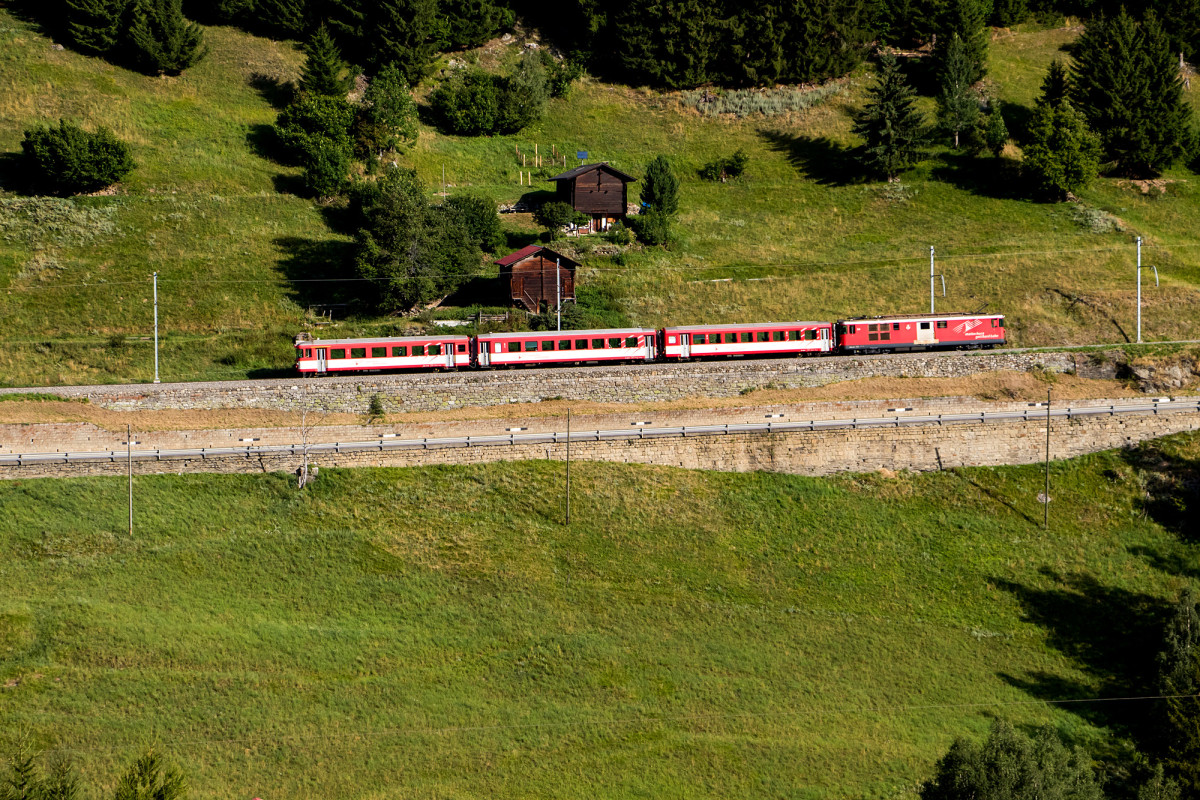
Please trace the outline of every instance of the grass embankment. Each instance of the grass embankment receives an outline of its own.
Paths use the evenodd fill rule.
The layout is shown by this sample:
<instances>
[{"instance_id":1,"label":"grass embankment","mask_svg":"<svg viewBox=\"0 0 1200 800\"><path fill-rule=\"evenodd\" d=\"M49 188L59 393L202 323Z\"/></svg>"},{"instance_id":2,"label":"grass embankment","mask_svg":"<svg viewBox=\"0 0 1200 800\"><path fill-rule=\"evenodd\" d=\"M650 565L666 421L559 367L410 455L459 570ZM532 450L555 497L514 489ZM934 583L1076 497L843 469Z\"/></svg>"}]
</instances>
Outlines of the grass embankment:
<instances>
[{"instance_id":1,"label":"grass embankment","mask_svg":"<svg viewBox=\"0 0 1200 800\"><path fill-rule=\"evenodd\" d=\"M137 535L125 534L125 483L119 479L0 482L0 748L26 732L34 744L71 753L101 783L145 743L157 742L184 765L200 797L537 796L908 797L955 734L982 734L993 714L1024 724L1051 722L1072 739L1111 754L1124 745L1110 724L1156 710L1148 703L1044 705L1041 701L1142 694L1137 674L1152 662L1159 614L1197 569L1195 545L1180 543L1188 518L1174 504L1194 502L1200 437L1186 434L1139 449L1053 464L1052 526L1041 531L1040 468L973 469L915 476L861 475L824 479L581 463L573 471L573 525L561 526L561 464L542 462L439 469L328 470L302 494L284 475L137 478Z\"/></svg>"},{"instance_id":2,"label":"grass embankment","mask_svg":"<svg viewBox=\"0 0 1200 800\"><path fill-rule=\"evenodd\" d=\"M1149 190L1107 178L1083 195L1083 205L1030 203L1017 197L1011 159L974 161L939 149L899 185L861 184L846 163L851 111L860 104L870 75L861 72L844 82L844 91L805 111L737 120L705 118L673 97L585 80L566 101L554 101L543 122L518 136L463 139L422 127L419 143L400 159L436 188L444 165L451 190L471 188L508 203L530 190L517 184L517 149L573 153L581 149L639 175L653 155L670 154L683 181L678 245L672 250L629 254L627 266L589 255L583 281L614 286L637 324L779 318L811 318L927 308L927 245L936 245L949 294L940 307L1004 310L1015 342L1030 345L1118 341L1133 335L1132 236L1140 232L1154 246L1145 259L1161 268L1164 286L1144 292L1144 336L1172 340L1200 336L1196 286L1200 283L1200 188L1187 170L1172 171L1169 183ZM294 78L301 57L293 47L226 28L208 28L211 56L179 78L148 78L72 52L58 51L27 23L0 8L0 88L0 150L17 151L23 127L64 116L110 127L133 144L139 167L115 196L58 201L0 196L0 311L7 324L0 359L0 382L10 385L147 380L152 374L152 352L144 337L152 330L149 273L159 270L164 379L233 378L288 370L291 333L304 324L305 308L352 299L354 285L302 281L343 276L348 240L328 227L330 211L292 194L296 171L268 160L264 146L282 84ZM1027 113L1045 66L1077 30L1022 31L993 41L991 83L1015 124ZM694 174L699 165L742 147L751 158L748 177L727 185L703 183ZM359 317L339 307L332 335L397 329L396 321ZM518 48L492 44L480 57L485 64L512 58ZM528 220L509 219L514 244L528 240ZM560 166L533 169L537 193Z\"/></svg>"}]
</instances>

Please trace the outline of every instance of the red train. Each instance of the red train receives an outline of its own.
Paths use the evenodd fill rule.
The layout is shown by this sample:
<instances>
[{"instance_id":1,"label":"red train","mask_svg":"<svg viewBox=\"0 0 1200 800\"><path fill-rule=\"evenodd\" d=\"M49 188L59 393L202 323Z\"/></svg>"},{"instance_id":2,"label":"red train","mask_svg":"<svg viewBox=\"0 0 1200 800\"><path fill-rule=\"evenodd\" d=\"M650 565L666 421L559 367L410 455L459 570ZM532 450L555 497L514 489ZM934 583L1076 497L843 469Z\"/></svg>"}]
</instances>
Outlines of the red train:
<instances>
[{"instance_id":1,"label":"red train","mask_svg":"<svg viewBox=\"0 0 1200 800\"><path fill-rule=\"evenodd\" d=\"M991 348L1007 343L1003 315L949 314L867 317L825 322L794 322L675 326L656 329L641 328L480 334L475 336L433 334L426 336L319 340L302 333L296 340L296 369L303 374L419 369L493 368L503 366L666 361L728 357L806 356L943 349Z\"/></svg>"}]
</instances>

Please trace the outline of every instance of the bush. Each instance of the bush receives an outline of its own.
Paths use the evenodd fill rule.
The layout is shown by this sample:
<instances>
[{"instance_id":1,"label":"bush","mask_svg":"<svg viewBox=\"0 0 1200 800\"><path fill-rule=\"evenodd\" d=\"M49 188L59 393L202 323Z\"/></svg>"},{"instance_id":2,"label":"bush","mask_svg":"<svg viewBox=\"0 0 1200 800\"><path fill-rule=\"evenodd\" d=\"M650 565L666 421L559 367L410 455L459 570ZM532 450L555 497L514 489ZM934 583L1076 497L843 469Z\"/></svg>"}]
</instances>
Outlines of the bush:
<instances>
[{"instance_id":1,"label":"bush","mask_svg":"<svg viewBox=\"0 0 1200 800\"><path fill-rule=\"evenodd\" d=\"M570 204L560 201L550 201L545 203L534 212L534 219L540 225L548 229L552 238L558 238L565 227L572 223L579 224L585 224L588 219L587 215L576 212Z\"/></svg>"},{"instance_id":2,"label":"bush","mask_svg":"<svg viewBox=\"0 0 1200 800\"><path fill-rule=\"evenodd\" d=\"M499 101L496 83L492 76L477 67L455 73L450 79L439 84L430 97L430 106L441 127L447 132L459 135L480 135L492 133L496 127Z\"/></svg>"},{"instance_id":3,"label":"bush","mask_svg":"<svg viewBox=\"0 0 1200 800\"><path fill-rule=\"evenodd\" d=\"M354 119L354 109L346 100L336 97L304 94L279 115L276 125L276 134L282 145L297 162L303 164L310 152L323 146L324 141L349 154L352 148L350 132Z\"/></svg>"},{"instance_id":4,"label":"bush","mask_svg":"<svg viewBox=\"0 0 1200 800\"><path fill-rule=\"evenodd\" d=\"M700 177L705 180L724 182L729 179L736 179L743 174L749 161L749 156L740 148L731 156L717 159L704 165L699 172Z\"/></svg>"},{"instance_id":5,"label":"bush","mask_svg":"<svg viewBox=\"0 0 1200 800\"><path fill-rule=\"evenodd\" d=\"M546 72L540 56L533 52L528 52L522 58L513 75L497 81L498 91L498 103L495 133L515 133L542 119L549 96Z\"/></svg>"},{"instance_id":6,"label":"bush","mask_svg":"<svg viewBox=\"0 0 1200 800\"><path fill-rule=\"evenodd\" d=\"M555 59L547 49L539 50L546 77L546 82L548 93L551 98L563 98L567 96L573 83L582 76L583 69L575 59Z\"/></svg>"},{"instance_id":7,"label":"bush","mask_svg":"<svg viewBox=\"0 0 1200 800\"><path fill-rule=\"evenodd\" d=\"M623 223L619 222L612 226L605 237L612 243L621 246L627 246L632 244L634 240L633 232Z\"/></svg>"},{"instance_id":8,"label":"bush","mask_svg":"<svg viewBox=\"0 0 1200 800\"><path fill-rule=\"evenodd\" d=\"M42 127L26 130L22 144L23 156L27 173L36 193L45 188L48 193L74 194L102 189L120 180L135 167L129 146L117 139L107 128L100 127L95 133L88 133L78 126L61 119L58 127Z\"/></svg>"},{"instance_id":9,"label":"bush","mask_svg":"<svg viewBox=\"0 0 1200 800\"><path fill-rule=\"evenodd\" d=\"M650 209L637 216L630 218L630 223L634 228L639 239L647 245L667 245L671 241L670 216L655 209Z\"/></svg>"},{"instance_id":10,"label":"bush","mask_svg":"<svg viewBox=\"0 0 1200 800\"><path fill-rule=\"evenodd\" d=\"M465 230L477 246L485 252L497 252L506 246L506 240L502 231L496 204L488 198L477 194L468 193L451 196L446 203L446 210L454 216L457 224Z\"/></svg>"},{"instance_id":11,"label":"bush","mask_svg":"<svg viewBox=\"0 0 1200 800\"><path fill-rule=\"evenodd\" d=\"M305 189L311 194L318 197L332 197L342 194L346 189L350 167L350 153L328 140L314 138L301 156L300 161L303 168Z\"/></svg>"}]
</instances>

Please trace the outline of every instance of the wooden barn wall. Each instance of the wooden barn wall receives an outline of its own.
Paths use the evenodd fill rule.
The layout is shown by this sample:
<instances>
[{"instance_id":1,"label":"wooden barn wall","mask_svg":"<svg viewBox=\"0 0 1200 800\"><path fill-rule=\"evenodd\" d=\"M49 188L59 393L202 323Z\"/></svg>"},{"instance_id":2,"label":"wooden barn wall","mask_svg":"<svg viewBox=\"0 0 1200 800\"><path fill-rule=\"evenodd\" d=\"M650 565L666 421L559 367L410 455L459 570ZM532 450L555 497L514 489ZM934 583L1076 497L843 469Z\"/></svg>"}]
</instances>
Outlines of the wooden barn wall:
<instances>
[{"instance_id":1,"label":"wooden barn wall","mask_svg":"<svg viewBox=\"0 0 1200 800\"><path fill-rule=\"evenodd\" d=\"M530 310L537 311L536 305L545 302L553 306L556 294L555 262L538 255L512 265L512 299L527 305L531 300L536 306ZM563 300L574 298L574 269L564 265L560 269L561 291Z\"/></svg>"},{"instance_id":2,"label":"wooden barn wall","mask_svg":"<svg viewBox=\"0 0 1200 800\"><path fill-rule=\"evenodd\" d=\"M574 206L576 210L590 214L603 214L609 216L619 216L625 214L626 204L626 196L625 183L616 176L601 169L582 175L575 179Z\"/></svg>"}]
</instances>

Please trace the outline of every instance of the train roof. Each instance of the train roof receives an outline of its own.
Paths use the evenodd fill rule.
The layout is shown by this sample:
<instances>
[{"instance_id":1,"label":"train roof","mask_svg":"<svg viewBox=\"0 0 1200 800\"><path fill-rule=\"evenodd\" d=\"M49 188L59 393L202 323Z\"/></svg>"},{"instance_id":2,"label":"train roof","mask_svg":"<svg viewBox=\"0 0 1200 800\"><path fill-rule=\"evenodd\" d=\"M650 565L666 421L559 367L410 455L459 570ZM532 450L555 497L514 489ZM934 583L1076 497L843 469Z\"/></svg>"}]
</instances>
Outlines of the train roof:
<instances>
[{"instance_id":1,"label":"train roof","mask_svg":"<svg viewBox=\"0 0 1200 800\"><path fill-rule=\"evenodd\" d=\"M624 328L622 329L596 329L582 330L502 332L479 334L477 338L491 340L506 338L527 338L531 336L546 336L554 338L560 337L621 335L656 334L657 330L650 328Z\"/></svg>"},{"instance_id":2,"label":"train roof","mask_svg":"<svg viewBox=\"0 0 1200 800\"><path fill-rule=\"evenodd\" d=\"M433 341L467 341L471 337L461 334L433 334L420 336L331 339L327 340L297 338L296 346L311 347L344 346L374 344L407 343L413 342L417 343Z\"/></svg>"},{"instance_id":3,"label":"train roof","mask_svg":"<svg viewBox=\"0 0 1200 800\"><path fill-rule=\"evenodd\" d=\"M694 332L720 330L769 330L784 327L807 326L827 326L832 323L819 321L787 321L785 322L759 323L750 323L740 324L736 323L703 325L667 326L664 330L676 332Z\"/></svg>"},{"instance_id":4,"label":"train roof","mask_svg":"<svg viewBox=\"0 0 1200 800\"><path fill-rule=\"evenodd\" d=\"M915 320L999 318L1005 315L997 313L948 312L944 313L923 314L868 316L839 319L838 322L865 322L885 320L891 321Z\"/></svg>"}]
</instances>

